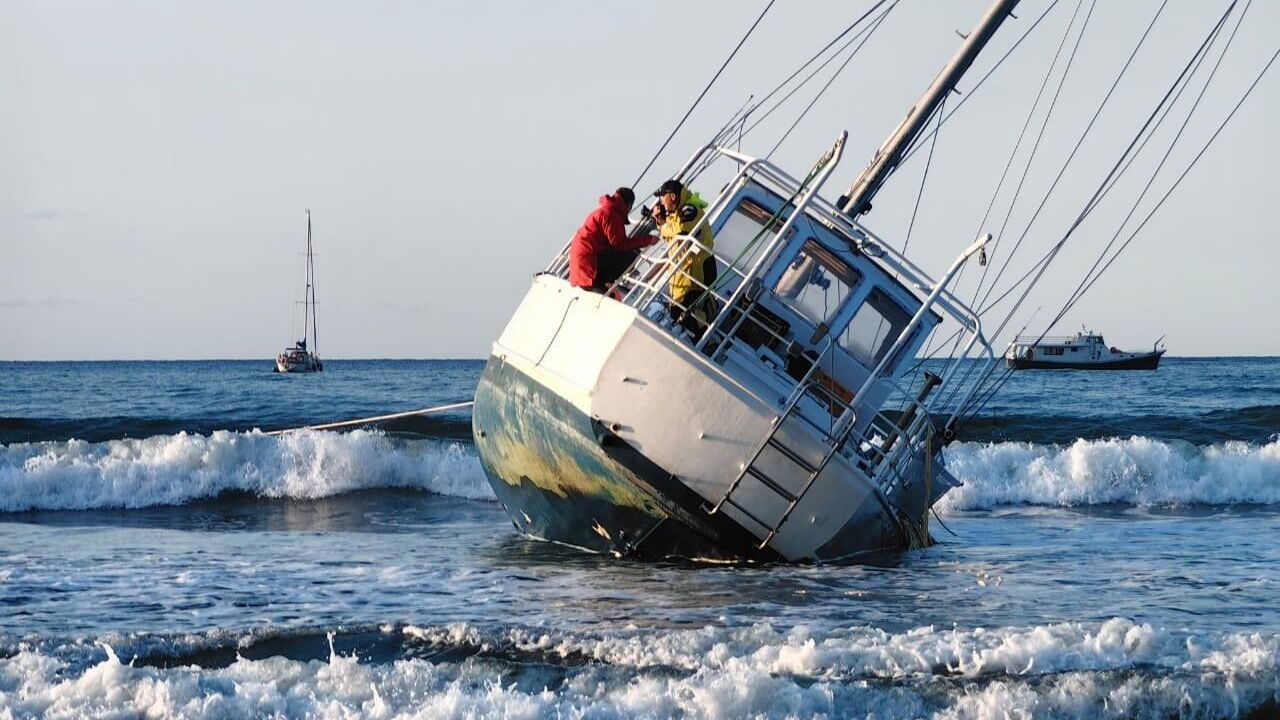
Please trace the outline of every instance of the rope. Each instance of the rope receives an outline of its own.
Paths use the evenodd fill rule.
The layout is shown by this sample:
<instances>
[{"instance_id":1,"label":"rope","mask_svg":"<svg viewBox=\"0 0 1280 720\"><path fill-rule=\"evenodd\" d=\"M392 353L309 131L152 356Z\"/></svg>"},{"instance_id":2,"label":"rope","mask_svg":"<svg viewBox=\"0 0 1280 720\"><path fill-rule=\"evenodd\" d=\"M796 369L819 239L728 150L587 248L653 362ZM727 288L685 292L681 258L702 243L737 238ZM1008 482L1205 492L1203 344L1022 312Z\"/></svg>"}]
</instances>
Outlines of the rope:
<instances>
[{"instance_id":1,"label":"rope","mask_svg":"<svg viewBox=\"0 0 1280 720\"><path fill-rule=\"evenodd\" d=\"M271 431L263 434L273 436L305 430L323 430L371 423L405 417L436 413L471 407L475 401L462 402L422 409L337 422L327 423L294 428Z\"/></svg>"},{"instance_id":2,"label":"rope","mask_svg":"<svg viewBox=\"0 0 1280 720\"><path fill-rule=\"evenodd\" d=\"M631 187L639 187L641 181L695 109L760 23L777 0L770 0L760 14L692 104L633 183Z\"/></svg>"}]
</instances>

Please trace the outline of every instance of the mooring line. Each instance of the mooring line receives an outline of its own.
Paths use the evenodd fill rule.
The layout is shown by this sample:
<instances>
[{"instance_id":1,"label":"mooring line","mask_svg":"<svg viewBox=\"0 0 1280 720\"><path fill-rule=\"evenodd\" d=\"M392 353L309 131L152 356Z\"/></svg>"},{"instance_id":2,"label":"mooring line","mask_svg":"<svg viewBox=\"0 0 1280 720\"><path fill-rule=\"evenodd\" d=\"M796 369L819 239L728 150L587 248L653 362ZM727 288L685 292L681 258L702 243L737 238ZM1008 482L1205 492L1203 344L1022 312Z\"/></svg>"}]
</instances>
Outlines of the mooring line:
<instances>
[{"instance_id":1,"label":"mooring line","mask_svg":"<svg viewBox=\"0 0 1280 720\"><path fill-rule=\"evenodd\" d=\"M475 401L467 401L440 406L384 415L368 417L351 420L313 425L301 427L270 431L264 434L273 436L304 430L324 430L412 416L429 414L465 408L473 405Z\"/></svg>"}]
</instances>

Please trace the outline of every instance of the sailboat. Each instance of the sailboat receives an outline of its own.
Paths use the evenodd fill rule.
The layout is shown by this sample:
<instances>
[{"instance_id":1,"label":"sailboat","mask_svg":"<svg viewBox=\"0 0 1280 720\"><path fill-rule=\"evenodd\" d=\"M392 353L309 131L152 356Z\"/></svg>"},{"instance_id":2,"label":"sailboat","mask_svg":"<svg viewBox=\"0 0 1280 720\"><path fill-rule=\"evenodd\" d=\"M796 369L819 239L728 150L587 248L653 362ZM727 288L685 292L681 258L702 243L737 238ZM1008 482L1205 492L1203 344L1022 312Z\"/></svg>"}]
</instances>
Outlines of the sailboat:
<instances>
[{"instance_id":1,"label":"sailboat","mask_svg":"<svg viewBox=\"0 0 1280 720\"><path fill-rule=\"evenodd\" d=\"M311 216L308 208L307 213L306 257L306 280L304 298L300 301L304 308L302 331L304 336L295 342L294 346L287 348L275 358L275 373L304 373L319 372L323 370L323 365L316 351L315 289Z\"/></svg>"},{"instance_id":2,"label":"sailboat","mask_svg":"<svg viewBox=\"0 0 1280 720\"><path fill-rule=\"evenodd\" d=\"M494 344L475 392L472 419L475 447L490 485L519 533L529 537L620 556L747 561L836 562L929 545L931 508L960 482L946 469L943 448L957 437L957 427L1004 382L993 375L1004 354L994 349L977 303L959 298L957 273L974 259L985 266L992 235L982 232L935 278L862 222L879 189L924 135L932 118L1018 2L995 0L940 73L843 194L831 201L820 193L843 156L847 134L842 132L806 173L791 174L768 159L737 150L732 125L694 152L671 178L686 189L715 161L734 171L718 192L691 229L643 252L606 294L569 283L569 242L538 275ZM929 363L917 357L942 322L952 333L938 346L951 353ZM713 257L718 272L692 275L690 257ZM1112 188L1118 161L1099 187ZM647 232L643 211L632 232ZM1079 222L1050 250L1056 254ZM709 226L715 245L699 240ZM1042 274L1054 255L1035 266Z\"/></svg>"}]
</instances>

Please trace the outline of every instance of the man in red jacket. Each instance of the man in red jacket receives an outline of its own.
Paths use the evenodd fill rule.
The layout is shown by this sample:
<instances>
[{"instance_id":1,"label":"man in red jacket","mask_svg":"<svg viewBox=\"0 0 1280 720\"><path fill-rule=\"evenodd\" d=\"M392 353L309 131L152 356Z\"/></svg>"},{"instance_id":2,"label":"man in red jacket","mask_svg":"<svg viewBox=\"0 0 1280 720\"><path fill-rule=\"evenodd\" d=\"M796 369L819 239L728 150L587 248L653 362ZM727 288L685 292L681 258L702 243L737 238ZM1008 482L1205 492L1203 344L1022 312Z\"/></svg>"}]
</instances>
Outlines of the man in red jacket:
<instances>
[{"instance_id":1,"label":"man in red jacket","mask_svg":"<svg viewBox=\"0 0 1280 720\"><path fill-rule=\"evenodd\" d=\"M574 236L570 248L570 284L601 294L626 271L638 254L638 250L659 241L657 236L639 235L630 239L626 232L627 217L634 202L634 193L630 188L620 187L615 193L601 197L597 208L589 214Z\"/></svg>"}]
</instances>

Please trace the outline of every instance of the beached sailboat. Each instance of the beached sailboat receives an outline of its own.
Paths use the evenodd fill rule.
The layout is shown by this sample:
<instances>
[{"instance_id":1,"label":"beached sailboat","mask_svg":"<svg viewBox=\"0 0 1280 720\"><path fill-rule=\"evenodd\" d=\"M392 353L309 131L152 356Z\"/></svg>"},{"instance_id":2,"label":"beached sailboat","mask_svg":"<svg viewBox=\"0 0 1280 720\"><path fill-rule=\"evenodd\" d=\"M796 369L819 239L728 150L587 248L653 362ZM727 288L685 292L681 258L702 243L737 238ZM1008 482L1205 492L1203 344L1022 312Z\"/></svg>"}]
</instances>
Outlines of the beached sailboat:
<instances>
[{"instance_id":1,"label":"beached sailboat","mask_svg":"<svg viewBox=\"0 0 1280 720\"><path fill-rule=\"evenodd\" d=\"M476 450L493 489L520 534L617 555L839 562L869 553L928 545L930 508L958 482L944 467L943 447L956 437L957 423L975 413L1008 378L993 375L1004 354L994 350L978 306L957 296L957 274L974 256L983 265L992 236L984 233L961 251L940 278L932 277L859 220L887 178L921 140L929 123L979 53L1016 6L1018 0L997 0L846 192L833 202L819 194L844 155L844 132L806 173L794 176L767 159L730 148L734 120L671 176L686 187L717 161L737 168L692 229L641 254L607 295L575 287L569 281L569 245L539 274L494 345L475 393L472 419ZM1105 175L1079 217L1043 259L994 301L1014 297L1014 312L1099 198L1113 189L1123 162L1140 145L1135 139ZM719 272L706 282L683 269L704 254L714 257ZM944 320L951 332L931 354L924 344ZM704 225L713 230L714 248L697 240ZM675 287L698 289L692 302ZM944 352L932 365L916 357ZM1137 137L1159 124L1149 120Z\"/></svg>"},{"instance_id":2,"label":"beached sailboat","mask_svg":"<svg viewBox=\"0 0 1280 720\"><path fill-rule=\"evenodd\" d=\"M323 370L323 365L316 350L315 290L312 234L310 210L307 210L307 224L304 298L300 302L303 306L302 338L296 341L293 347L287 348L276 357L274 371L280 373L304 373L319 372Z\"/></svg>"}]
</instances>

